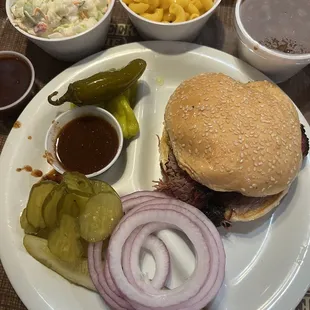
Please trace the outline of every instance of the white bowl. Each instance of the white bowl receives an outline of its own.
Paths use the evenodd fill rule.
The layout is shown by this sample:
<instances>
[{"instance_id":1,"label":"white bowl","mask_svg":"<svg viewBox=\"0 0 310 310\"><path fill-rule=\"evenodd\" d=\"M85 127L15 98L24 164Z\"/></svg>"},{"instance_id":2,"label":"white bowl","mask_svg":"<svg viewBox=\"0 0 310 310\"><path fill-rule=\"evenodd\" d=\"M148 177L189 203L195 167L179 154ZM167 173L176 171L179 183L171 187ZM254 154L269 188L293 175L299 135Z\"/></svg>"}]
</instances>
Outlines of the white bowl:
<instances>
[{"instance_id":1,"label":"white bowl","mask_svg":"<svg viewBox=\"0 0 310 310\"><path fill-rule=\"evenodd\" d=\"M310 53L306 54L288 54L269 49L259 43L248 34L244 27L240 17L240 8L244 0L237 0L235 10L235 26L238 37L238 49L239 57L267 75L271 79L276 83L283 82L290 78L310 63Z\"/></svg>"},{"instance_id":2,"label":"white bowl","mask_svg":"<svg viewBox=\"0 0 310 310\"><path fill-rule=\"evenodd\" d=\"M99 51L102 49L106 40L111 19L112 10L116 0L110 0L107 11L94 27L91 28L86 31L71 37L53 39L43 38L32 35L16 26L12 15L11 8L15 1L16 0L6 0L6 11L8 18L13 26L30 40L52 56L60 60L74 62Z\"/></svg>"},{"instance_id":3,"label":"white bowl","mask_svg":"<svg viewBox=\"0 0 310 310\"><path fill-rule=\"evenodd\" d=\"M45 149L47 156L47 160L53 167L56 171L62 174L66 171L61 164L58 159L56 155L56 140L62 128L71 121L77 118L85 116L94 116L99 117L105 120L110 123L112 127L116 130L118 138L119 145L116 153L114 157L110 163L106 166L100 170L85 176L89 178L94 177L101 174L109 169L116 161L120 155L123 147L123 134L120 126L118 122L112 114L105 110L101 108L94 106L85 106L83 107L78 107L60 114L53 122L49 128L45 140Z\"/></svg>"},{"instance_id":4,"label":"white bowl","mask_svg":"<svg viewBox=\"0 0 310 310\"><path fill-rule=\"evenodd\" d=\"M178 23L167 23L157 22L151 21L135 13L121 0L120 1L122 5L128 13L130 19L133 24L136 28L142 38L147 39L153 40L174 41L185 41L192 42L196 38L203 27L208 20L213 14L218 6L222 0L216 0L212 8L207 12L195 19L189 21Z\"/></svg>"},{"instance_id":5,"label":"white bowl","mask_svg":"<svg viewBox=\"0 0 310 310\"><path fill-rule=\"evenodd\" d=\"M27 89L23 95L18 99L14 102L8 105L0 107L0 113L4 112L18 108L18 109L23 107L27 102L26 102L28 98L31 94L32 89L33 89L35 78L35 73L34 68L30 60L25 56L19 53L12 51L0 51L0 57L7 56L15 57L20 59L25 62L26 65L28 65L31 76L30 83Z\"/></svg>"}]
</instances>

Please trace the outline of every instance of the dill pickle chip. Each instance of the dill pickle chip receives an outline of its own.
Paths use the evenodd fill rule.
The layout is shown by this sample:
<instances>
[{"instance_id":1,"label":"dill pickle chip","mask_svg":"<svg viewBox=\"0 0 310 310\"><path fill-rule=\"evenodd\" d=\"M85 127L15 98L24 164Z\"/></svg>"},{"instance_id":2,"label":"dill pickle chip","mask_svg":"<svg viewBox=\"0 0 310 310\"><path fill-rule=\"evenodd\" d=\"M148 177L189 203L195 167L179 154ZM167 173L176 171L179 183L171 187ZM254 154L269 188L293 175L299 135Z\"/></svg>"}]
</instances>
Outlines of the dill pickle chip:
<instances>
[{"instance_id":1,"label":"dill pickle chip","mask_svg":"<svg viewBox=\"0 0 310 310\"><path fill-rule=\"evenodd\" d=\"M79 216L80 212L79 206L75 198L75 195L72 193L67 193L67 194L63 196L60 200L58 204L57 211L57 221L59 224L64 214L69 215L75 218Z\"/></svg>"},{"instance_id":2,"label":"dill pickle chip","mask_svg":"<svg viewBox=\"0 0 310 310\"><path fill-rule=\"evenodd\" d=\"M43 181L33 185L33 186L30 193L27 205L27 210L26 214L28 222L35 228L44 228L46 227L42 214L42 207L45 200L48 195L53 189L56 185L56 183L55 182L47 181Z\"/></svg>"},{"instance_id":3,"label":"dill pickle chip","mask_svg":"<svg viewBox=\"0 0 310 310\"><path fill-rule=\"evenodd\" d=\"M49 234L48 239L48 246L51 252L59 258L64 261L71 263L75 262L82 257L83 253L83 248L82 244L80 240L80 235L78 221L70 215L64 214L61 219L60 226L56 228Z\"/></svg>"},{"instance_id":4,"label":"dill pickle chip","mask_svg":"<svg viewBox=\"0 0 310 310\"><path fill-rule=\"evenodd\" d=\"M100 193L90 198L86 205L85 210L81 214L79 218L81 237L90 242L97 242L105 239L109 237L120 220L122 218L123 214L122 206L120 198L114 194L108 193Z\"/></svg>"},{"instance_id":5,"label":"dill pickle chip","mask_svg":"<svg viewBox=\"0 0 310 310\"><path fill-rule=\"evenodd\" d=\"M60 220L63 214L67 214L77 218L80 214L85 208L87 201L88 203L89 197L87 196L83 196L79 195L70 192L63 196L59 202L58 207L58 213L57 218L58 216L58 222L60 222Z\"/></svg>"},{"instance_id":6,"label":"dill pickle chip","mask_svg":"<svg viewBox=\"0 0 310 310\"><path fill-rule=\"evenodd\" d=\"M50 250L48 246L48 241L44 239L34 236L29 235L25 235L23 241L24 246L29 254L35 259L41 263L48 268L54 271L72 283L86 288L95 291L97 291L94 286L89 274L88 268L87 259L82 259L75 262L74 264L66 262L62 260L53 254Z\"/></svg>"},{"instance_id":7,"label":"dill pickle chip","mask_svg":"<svg viewBox=\"0 0 310 310\"><path fill-rule=\"evenodd\" d=\"M62 182L66 184L71 193L75 193L82 196L89 196L89 197L94 194L92 186L90 180L84 175L80 173L76 172L66 172L63 174L63 178Z\"/></svg>"},{"instance_id":8,"label":"dill pickle chip","mask_svg":"<svg viewBox=\"0 0 310 310\"><path fill-rule=\"evenodd\" d=\"M90 180L92 187L95 194L104 193L110 193L114 194L118 196L117 192L114 190L112 186L111 186L107 183L103 181L99 180Z\"/></svg>"},{"instance_id":9,"label":"dill pickle chip","mask_svg":"<svg viewBox=\"0 0 310 310\"><path fill-rule=\"evenodd\" d=\"M26 208L24 208L20 218L20 224L22 229L24 230L25 234L37 234L38 230L39 229L34 228L28 221L26 215Z\"/></svg>"},{"instance_id":10,"label":"dill pickle chip","mask_svg":"<svg viewBox=\"0 0 310 310\"><path fill-rule=\"evenodd\" d=\"M45 200L42 208L43 212L43 218L46 225L49 229L55 228L57 224L58 203L66 194L67 193L66 189L68 188L66 186L63 182L62 184L56 185L52 191L48 194Z\"/></svg>"}]
</instances>

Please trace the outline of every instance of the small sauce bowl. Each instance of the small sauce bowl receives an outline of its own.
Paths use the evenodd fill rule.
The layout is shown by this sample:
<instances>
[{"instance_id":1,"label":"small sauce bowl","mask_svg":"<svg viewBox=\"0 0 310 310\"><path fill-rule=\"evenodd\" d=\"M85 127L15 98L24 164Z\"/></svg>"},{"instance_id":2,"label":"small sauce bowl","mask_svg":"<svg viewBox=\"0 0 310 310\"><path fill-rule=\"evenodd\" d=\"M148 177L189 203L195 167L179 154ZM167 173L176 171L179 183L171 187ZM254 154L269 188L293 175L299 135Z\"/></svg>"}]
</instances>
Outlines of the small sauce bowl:
<instances>
[{"instance_id":1,"label":"small sauce bowl","mask_svg":"<svg viewBox=\"0 0 310 310\"><path fill-rule=\"evenodd\" d=\"M76 107L59 115L52 123L47 132L45 142L45 151L47 160L53 167L56 171L62 174L66 171L77 171L86 175L86 177L91 178L100 175L109 169L117 160L123 148L123 134L120 125L113 115L104 109L94 106L85 106L83 107ZM105 165L96 171L94 171L87 173L84 171L77 169L67 168L65 163L61 161L59 154L60 154L60 139L65 132L73 123L83 119L88 121L95 118L103 120L102 124L106 123L111 129L115 131L115 137L117 137L117 147L114 154ZM63 145L67 141L72 146L67 148L67 159L72 156L72 161L75 161L77 157L85 152L83 141L89 139L86 137L79 139L79 135L72 133L73 127L71 127L71 132L72 136L62 142ZM107 141L100 141L99 147L110 152L109 148L112 147L107 145ZM97 153L95 157L101 158L101 153ZM71 156L69 149L75 149ZM98 128L103 132L104 127ZM93 152L99 151L97 147ZM98 132L93 137L98 136ZM102 156L103 161L104 163L104 156ZM83 124L87 126L87 122ZM93 153L90 153L90 158Z\"/></svg>"},{"instance_id":2,"label":"small sauce bowl","mask_svg":"<svg viewBox=\"0 0 310 310\"><path fill-rule=\"evenodd\" d=\"M32 64L28 58L21 54L13 51L0 51L0 64L1 68L0 77L0 92L1 96L0 109L0 114L13 111L18 109L22 109L28 102L27 101L29 98L33 89L35 78L35 73L34 68Z\"/></svg>"}]
</instances>

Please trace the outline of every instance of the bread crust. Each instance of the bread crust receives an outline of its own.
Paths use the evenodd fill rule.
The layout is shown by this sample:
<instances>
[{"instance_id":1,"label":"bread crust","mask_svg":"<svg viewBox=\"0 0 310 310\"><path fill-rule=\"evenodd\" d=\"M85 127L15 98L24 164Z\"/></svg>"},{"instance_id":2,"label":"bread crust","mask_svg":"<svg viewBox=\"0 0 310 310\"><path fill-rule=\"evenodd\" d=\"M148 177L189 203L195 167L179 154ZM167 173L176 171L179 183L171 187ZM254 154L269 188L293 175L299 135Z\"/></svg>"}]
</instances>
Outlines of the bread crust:
<instances>
[{"instance_id":1,"label":"bread crust","mask_svg":"<svg viewBox=\"0 0 310 310\"><path fill-rule=\"evenodd\" d=\"M244 84L233 79L223 74L205 73L196 76L183 82L175 91L170 98L165 109L163 138L170 141L171 147L179 165L183 169L196 181L215 191L230 192L238 192L245 196L254 197L261 197L278 194L286 191L297 175L300 169L302 161L300 121L295 107L290 99L276 86L266 81L252 82ZM161 146L161 160L167 157L167 148Z\"/></svg>"}]
</instances>

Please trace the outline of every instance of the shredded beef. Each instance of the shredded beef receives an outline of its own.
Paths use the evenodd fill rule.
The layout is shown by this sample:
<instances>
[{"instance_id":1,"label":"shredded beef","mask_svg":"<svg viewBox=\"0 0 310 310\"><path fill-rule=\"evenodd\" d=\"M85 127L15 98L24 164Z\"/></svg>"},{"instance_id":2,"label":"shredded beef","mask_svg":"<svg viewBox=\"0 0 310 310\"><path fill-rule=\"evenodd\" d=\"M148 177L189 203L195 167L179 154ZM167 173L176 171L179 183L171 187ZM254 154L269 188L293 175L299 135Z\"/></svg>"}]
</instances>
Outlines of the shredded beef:
<instances>
[{"instance_id":1,"label":"shredded beef","mask_svg":"<svg viewBox=\"0 0 310 310\"><path fill-rule=\"evenodd\" d=\"M308 155L309 149L309 140L306 134L305 130L304 125L301 124L302 140L302 151L303 157L306 157Z\"/></svg>"},{"instance_id":2,"label":"shredded beef","mask_svg":"<svg viewBox=\"0 0 310 310\"><path fill-rule=\"evenodd\" d=\"M210 189L193 180L188 174L179 167L176 158L171 151L168 156L168 160L162 168L163 178L157 182L155 186L156 190L178 199L194 206L201 210L217 227L220 226L229 227L231 224L229 220L232 212L238 209L238 213L245 213L248 211L260 206L264 201L270 199L270 197L260 197L256 198L243 196L242 194L234 192L217 192ZM307 156L309 149L309 141L305 133L304 125L301 125L302 137L302 152L304 157Z\"/></svg>"},{"instance_id":3,"label":"shredded beef","mask_svg":"<svg viewBox=\"0 0 310 310\"><path fill-rule=\"evenodd\" d=\"M172 152L169 152L168 160L164 167L162 167L163 179L159 180L155 186L156 190L183 201L196 207L206 214L207 217L217 226L223 225L224 226L228 226L224 217L225 209L224 205L215 205L213 199L216 192L215 192L193 180L189 175L178 166L176 159Z\"/></svg>"}]
</instances>

